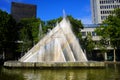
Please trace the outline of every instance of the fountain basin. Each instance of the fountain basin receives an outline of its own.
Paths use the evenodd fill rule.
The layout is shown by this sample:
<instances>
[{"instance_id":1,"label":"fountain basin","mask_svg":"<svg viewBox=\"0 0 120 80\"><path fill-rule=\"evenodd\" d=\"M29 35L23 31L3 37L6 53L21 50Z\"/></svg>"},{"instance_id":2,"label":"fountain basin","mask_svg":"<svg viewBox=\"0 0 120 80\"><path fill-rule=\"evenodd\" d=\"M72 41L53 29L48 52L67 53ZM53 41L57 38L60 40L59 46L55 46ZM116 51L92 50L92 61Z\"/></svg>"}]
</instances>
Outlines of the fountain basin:
<instances>
[{"instance_id":1,"label":"fountain basin","mask_svg":"<svg viewBox=\"0 0 120 80\"><path fill-rule=\"evenodd\" d=\"M4 67L11 68L104 68L105 67L105 63L103 62L90 61L86 62L31 62L33 63L29 62L25 62L13 61L8 61L4 63Z\"/></svg>"}]
</instances>

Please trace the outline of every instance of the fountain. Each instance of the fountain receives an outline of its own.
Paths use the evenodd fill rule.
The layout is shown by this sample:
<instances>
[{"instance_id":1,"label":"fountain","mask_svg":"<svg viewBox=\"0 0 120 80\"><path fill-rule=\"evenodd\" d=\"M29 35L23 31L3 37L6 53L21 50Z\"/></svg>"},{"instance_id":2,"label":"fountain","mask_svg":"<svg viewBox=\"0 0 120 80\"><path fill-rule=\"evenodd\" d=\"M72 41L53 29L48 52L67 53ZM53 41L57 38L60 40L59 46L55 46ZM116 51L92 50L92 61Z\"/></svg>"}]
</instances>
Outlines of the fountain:
<instances>
[{"instance_id":1,"label":"fountain","mask_svg":"<svg viewBox=\"0 0 120 80\"><path fill-rule=\"evenodd\" d=\"M64 67L96 67L103 67L105 66L104 62L89 62L86 57L82 49L81 48L77 39L73 33L71 27L70 21L65 17L64 17L62 21L59 24L58 22L56 27L55 27L44 37L31 49L22 57L17 61L8 61L4 63L4 66L7 67L24 67L43 68L50 68L59 67L57 68Z\"/></svg>"},{"instance_id":2,"label":"fountain","mask_svg":"<svg viewBox=\"0 0 120 80\"><path fill-rule=\"evenodd\" d=\"M29 51L18 61L25 62L69 62L67 61L71 62L75 62L77 61L82 62L80 61L84 62L88 60L87 59L80 46L76 38L71 29L71 25L69 20L67 18L63 18L63 20L59 23L58 23L56 27L52 30L42 39Z\"/></svg>"}]
</instances>

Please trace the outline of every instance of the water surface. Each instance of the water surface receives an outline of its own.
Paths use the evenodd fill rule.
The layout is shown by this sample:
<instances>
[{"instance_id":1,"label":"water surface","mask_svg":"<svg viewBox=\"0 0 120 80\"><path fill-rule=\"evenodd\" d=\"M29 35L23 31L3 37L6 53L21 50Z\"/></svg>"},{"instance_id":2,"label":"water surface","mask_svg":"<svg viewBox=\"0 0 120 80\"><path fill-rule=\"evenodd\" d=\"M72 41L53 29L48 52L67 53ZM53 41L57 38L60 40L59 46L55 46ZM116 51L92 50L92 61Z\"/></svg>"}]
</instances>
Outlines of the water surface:
<instances>
[{"instance_id":1,"label":"water surface","mask_svg":"<svg viewBox=\"0 0 120 80\"><path fill-rule=\"evenodd\" d=\"M0 80L120 80L120 65L107 65L109 66L105 66L107 67L103 69L104 68L100 69L94 69L96 68L92 69L81 68L77 69L10 69L0 68Z\"/></svg>"}]
</instances>

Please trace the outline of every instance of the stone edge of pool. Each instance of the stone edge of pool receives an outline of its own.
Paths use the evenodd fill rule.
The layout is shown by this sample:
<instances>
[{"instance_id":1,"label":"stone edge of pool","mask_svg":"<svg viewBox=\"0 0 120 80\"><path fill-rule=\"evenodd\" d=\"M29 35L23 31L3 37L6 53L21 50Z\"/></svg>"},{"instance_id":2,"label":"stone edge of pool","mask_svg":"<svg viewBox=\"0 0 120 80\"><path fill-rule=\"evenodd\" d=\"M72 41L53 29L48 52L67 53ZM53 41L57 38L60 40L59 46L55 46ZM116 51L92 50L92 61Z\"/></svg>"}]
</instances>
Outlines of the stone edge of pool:
<instances>
[{"instance_id":1,"label":"stone edge of pool","mask_svg":"<svg viewBox=\"0 0 120 80\"><path fill-rule=\"evenodd\" d=\"M87 62L26 62L12 61L7 61L5 62L4 63L4 67L11 68L66 68L64 67L69 68L104 68L105 66L105 62L93 62L95 61Z\"/></svg>"}]
</instances>

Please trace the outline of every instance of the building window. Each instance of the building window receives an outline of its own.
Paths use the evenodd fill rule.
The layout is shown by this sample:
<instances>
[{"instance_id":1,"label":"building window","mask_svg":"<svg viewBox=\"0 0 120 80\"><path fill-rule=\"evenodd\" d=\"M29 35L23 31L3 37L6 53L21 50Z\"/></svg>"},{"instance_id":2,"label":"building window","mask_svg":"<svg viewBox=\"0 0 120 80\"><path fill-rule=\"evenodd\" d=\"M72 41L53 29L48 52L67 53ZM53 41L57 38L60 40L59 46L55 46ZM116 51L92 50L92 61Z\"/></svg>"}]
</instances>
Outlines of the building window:
<instances>
[{"instance_id":1,"label":"building window","mask_svg":"<svg viewBox=\"0 0 120 80\"><path fill-rule=\"evenodd\" d=\"M101 20L105 20L107 17L108 16L101 16Z\"/></svg>"},{"instance_id":2,"label":"building window","mask_svg":"<svg viewBox=\"0 0 120 80\"><path fill-rule=\"evenodd\" d=\"M102 10L101 13L102 15Z\"/></svg>"},{"instance_id":3,"label":"building window","mask_svg":"<svg viewBox=\"0 0 120 80\"><path fill-rule=\"evenodd\" d=\"M100 5L102 3L100 0Z\"/></svg>"},{"instance_id":4,"label":"building window","mask_svg":"<svg viewBox=\"0 0 120 80\"><path fill-rule=\"evenodd\" d=\"M96 36L96 33L94 32L92 32L92 36Z\"/></svg>"},{"instance_id":5,"label":"building window","mask_svg":"<svg viewBox=\"0 0 120 80\"><path fill-rule=\"evenodd\" d=\"M82 36L86 36L86 32L81 32L82 34Z\"/></svg>"}]
</instances>

